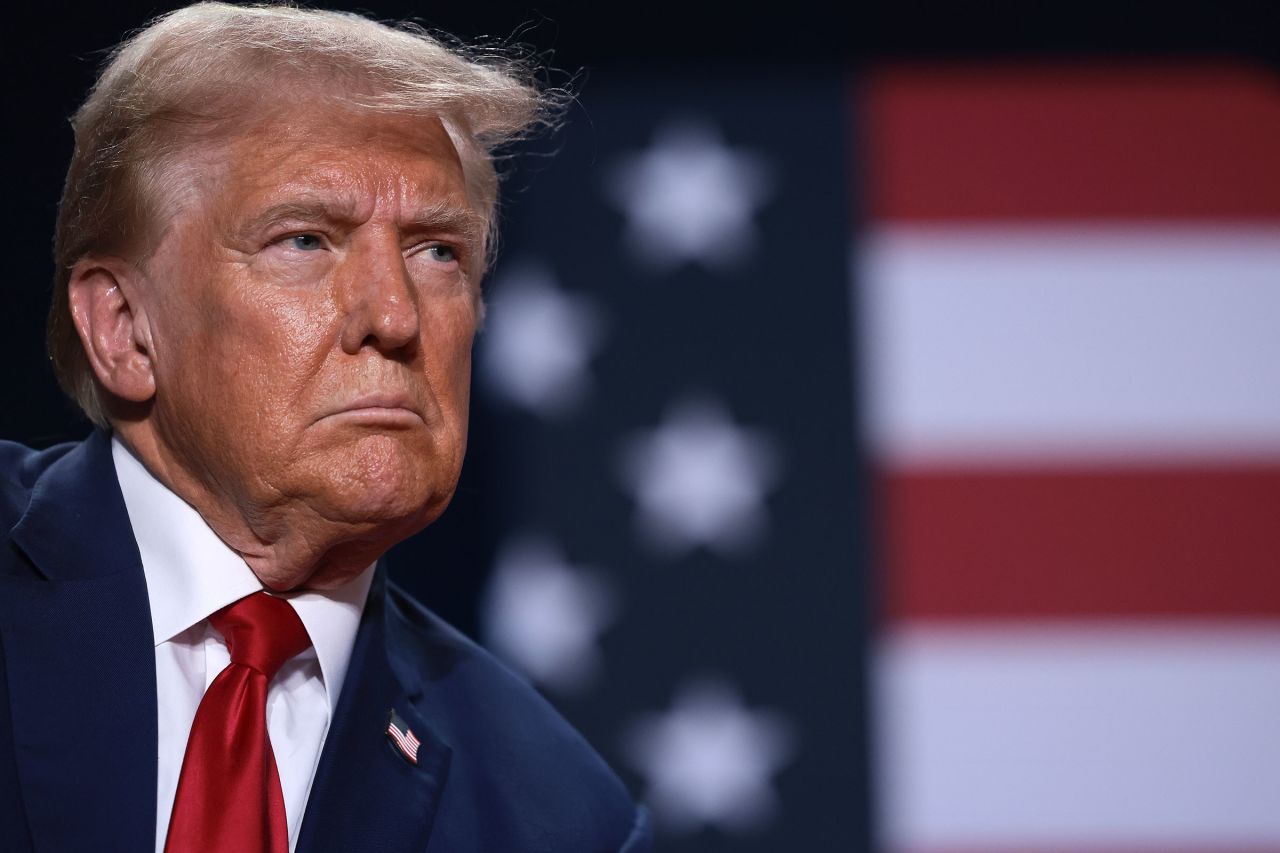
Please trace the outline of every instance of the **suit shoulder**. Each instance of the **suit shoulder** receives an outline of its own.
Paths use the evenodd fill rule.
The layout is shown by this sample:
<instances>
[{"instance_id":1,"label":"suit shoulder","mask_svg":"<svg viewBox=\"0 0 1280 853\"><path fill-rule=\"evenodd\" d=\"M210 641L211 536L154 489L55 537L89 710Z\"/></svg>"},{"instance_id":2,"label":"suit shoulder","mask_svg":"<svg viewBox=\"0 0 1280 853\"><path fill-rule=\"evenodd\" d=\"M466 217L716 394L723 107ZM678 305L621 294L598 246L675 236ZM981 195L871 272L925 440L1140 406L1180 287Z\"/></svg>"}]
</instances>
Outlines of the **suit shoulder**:
<instances>
[{"instance_id":1,"label":"suit shoulder","mask_svg":"<svg viewBox=\"0 0 1280 853\"><path fill-rule=\"evenodd\" d=\"M473 801L501 807L497 815L487 813L485 820L511 820L558 839L552 849L617 850L643 830L644 817L617 776L586 741L529 683L395 585L389 585L390 624L398 623L397 652L417 672L401 673L402 678L416 679L440 735L453 749L449 789L467 790ZM634 843L625 849L645 849Z\"/></svg>"},{"instance_id":2,"label":"suit shoulder","mask_svg":"<svg viewBox=\"0 0 1280 853\"><path fill-rule=\"evenodd\" d=\"M75 443L60 444L45 450L35 450L15 442L0 440L0 523L6 531L14 525L22 515L30 501L33 488L40 475L54 462L76 447Z\"/></svg>"}]
</instances>

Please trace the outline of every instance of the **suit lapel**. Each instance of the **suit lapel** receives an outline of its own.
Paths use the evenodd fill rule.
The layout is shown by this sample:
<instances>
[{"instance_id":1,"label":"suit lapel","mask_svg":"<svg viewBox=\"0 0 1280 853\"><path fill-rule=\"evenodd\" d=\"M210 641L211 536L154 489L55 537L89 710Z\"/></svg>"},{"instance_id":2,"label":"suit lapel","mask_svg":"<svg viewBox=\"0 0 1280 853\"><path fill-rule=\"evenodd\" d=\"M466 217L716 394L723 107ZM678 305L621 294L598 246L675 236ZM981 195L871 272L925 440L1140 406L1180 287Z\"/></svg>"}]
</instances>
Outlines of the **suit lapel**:
<instances>
[{"instance_id":1,"label":"suit lapel","mask_svg":"<svg viewBox=\"0 0 1280 853\"><path fill-rule=\"evenodd\" d=\"M99 432L52 464L35 484L27 511L11 532L11 539L42 576L0 578L0 628L7 665L15 747L35 850L89 849L139 851L155 848L157 734L154 649L145 579L111 458L109 436Z\"/></svg>"},{"instance_id":2,"label":"suit lapel","mask_svg":"<svg viewBox=\"0 0 1280 853\"><path fill-rule=\"evenodd\" d=\"M403 686L392 669L387 642L388 610L384 567L380 565L370 590L335 717L328 734L311 791L296 853L333 850L355 853L395 850L425 850L449 768L450 750L429 727L415 704L418 697ZM421 742L416 764L410 762L387 735L388 718L393 709Z\"/></svg>"}]
</instances>

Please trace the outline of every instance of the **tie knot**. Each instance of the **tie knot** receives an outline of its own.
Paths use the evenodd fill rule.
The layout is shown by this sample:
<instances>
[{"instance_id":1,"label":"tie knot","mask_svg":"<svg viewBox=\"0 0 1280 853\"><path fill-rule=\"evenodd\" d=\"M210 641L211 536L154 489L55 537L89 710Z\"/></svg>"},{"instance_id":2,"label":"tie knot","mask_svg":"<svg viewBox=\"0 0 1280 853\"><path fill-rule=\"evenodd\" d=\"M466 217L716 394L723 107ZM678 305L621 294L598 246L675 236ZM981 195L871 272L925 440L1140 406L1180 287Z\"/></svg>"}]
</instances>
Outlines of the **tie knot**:
<instances>
[{"instance_id":1,"label":"tie knot","mask_svg":"<svg viewBox=\"0 0 1280 853\"><path fill-rule=\"evenodd\" d=\"M311 646L309 635L297 614L288 602L263 592L257 592L243 598L211 615L209 620L221 632L227 643L232 663L246 666L263 673L269 681L284 663Z\"/></svg>"}]
</instances>

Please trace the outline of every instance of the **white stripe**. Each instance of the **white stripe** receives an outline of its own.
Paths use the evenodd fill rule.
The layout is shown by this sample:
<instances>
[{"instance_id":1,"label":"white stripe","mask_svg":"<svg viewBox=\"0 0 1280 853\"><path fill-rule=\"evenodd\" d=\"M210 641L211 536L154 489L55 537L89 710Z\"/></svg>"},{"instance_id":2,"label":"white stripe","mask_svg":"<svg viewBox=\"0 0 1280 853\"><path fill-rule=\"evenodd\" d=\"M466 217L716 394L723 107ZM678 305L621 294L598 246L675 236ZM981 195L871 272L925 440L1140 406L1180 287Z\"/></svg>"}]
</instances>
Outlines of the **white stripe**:
<instances>
[{"instance_id":1,"label":"white stripe","mask_svg":"<svg viewBox=\"0 0 1280 853\"><path fill-rule=\"evenodd\" d=\"M899 627L881 641L877 664L877 758L882 824L888 850L1046 848L1079 850L1129 844L1152 849L1222 849L1229 844L1259 844L1280 850L1280 623L1248 626L1111 624L1050 629L1042 627Z\"/></svg>"},{"instance_id":2,"label":"white stripe","mask_svg":"<svg viewBox=\"0 0 1280 853\"><path fill-rule=\"evenodd\" d=\"M986 461L1048 456L1096 461L1105 456L1208 454L1216 458L1280 452L1280 222L1268 227L1198 225L1178 227L889 226L873 230L855 254L854 277L862 308L862 345L873 439L882 458L923 462L980 456Z\"/></svg>"}]
</instances>

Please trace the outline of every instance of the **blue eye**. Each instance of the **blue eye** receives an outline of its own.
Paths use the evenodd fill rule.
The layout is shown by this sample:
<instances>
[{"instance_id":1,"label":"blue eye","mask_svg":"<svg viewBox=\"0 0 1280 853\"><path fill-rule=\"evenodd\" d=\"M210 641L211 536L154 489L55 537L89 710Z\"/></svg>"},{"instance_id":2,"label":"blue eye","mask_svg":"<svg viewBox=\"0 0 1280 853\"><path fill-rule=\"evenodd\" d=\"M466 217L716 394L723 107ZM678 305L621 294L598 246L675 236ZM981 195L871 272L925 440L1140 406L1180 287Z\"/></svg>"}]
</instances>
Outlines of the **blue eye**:
<instances>
[{"instance_id":1,"label":"blue eye","mask_svg":"<svg viewBox=\"0 0 1280 853\"><path fill-rule=\"evenodd\" d=\"M300 234L289 238L292 247L304 251L314 251L322 248L322 243L320 237L314 234Z\"/></svg>"},{"instance_id":2,"label":"blue eye","mask_svg":"<svg viewBox=\"0 0 1280 853\"><path fill-rule=\"evenodd\" d=\"M441 244L437 244L430 247L428 251L435 260L446 263L454 261L458 258L453 248L449 246Z\"/></svg>"}]
</instances>

